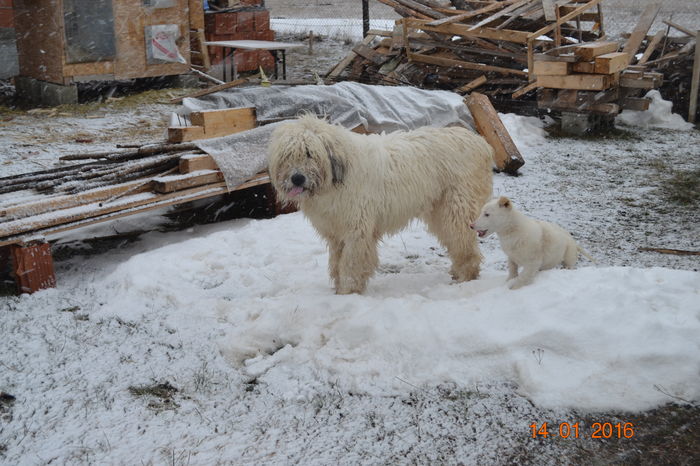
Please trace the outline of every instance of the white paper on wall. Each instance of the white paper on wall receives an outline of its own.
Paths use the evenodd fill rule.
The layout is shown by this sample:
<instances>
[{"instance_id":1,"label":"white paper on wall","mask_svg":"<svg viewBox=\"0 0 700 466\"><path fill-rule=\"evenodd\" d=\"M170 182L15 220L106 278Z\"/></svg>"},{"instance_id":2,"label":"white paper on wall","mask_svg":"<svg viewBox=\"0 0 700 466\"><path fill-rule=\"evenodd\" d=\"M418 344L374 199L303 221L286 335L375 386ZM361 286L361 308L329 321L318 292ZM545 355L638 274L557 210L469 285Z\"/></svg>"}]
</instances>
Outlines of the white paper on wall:
<instances>
[{"instance_id":1,"label":"white paper on wall","mask_svg":"<svg viewBox=\"0 0 700 466\"><path fill-rule=\"evenodd\" d=\"M153 64L170 62L175 63L188 63L180 53L176 42L179 37L179 26L176 24L167 24L165 25L153 25L145 27L145 34L147 58L148 64Z\"/></svg>"}]
</instances>

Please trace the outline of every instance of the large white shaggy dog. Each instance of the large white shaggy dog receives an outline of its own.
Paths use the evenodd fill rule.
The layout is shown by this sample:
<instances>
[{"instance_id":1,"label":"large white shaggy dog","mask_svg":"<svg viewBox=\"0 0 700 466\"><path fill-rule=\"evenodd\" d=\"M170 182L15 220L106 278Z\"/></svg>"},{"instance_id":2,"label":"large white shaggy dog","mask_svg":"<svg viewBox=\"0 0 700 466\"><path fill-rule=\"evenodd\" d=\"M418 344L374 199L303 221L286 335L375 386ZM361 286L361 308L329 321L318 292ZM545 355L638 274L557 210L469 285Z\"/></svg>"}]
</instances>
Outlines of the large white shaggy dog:
<instances>
[{"instance_id":1,"label":"large white shaggy dog","mask_svg":"<svg viewBox=\"0 0 700 466\"><path fill-rule=\"evenodd\" d=\"M464 128L422 128L412 131L378 135L357 134L311 115L304 115L296 120L279 126L273 133L269 153L269 174L281 202L296 202L329 246L329 270L337 294L362 293L378 264L377 243L384 235L399 232L414 218L424 219L431 231L447 249L452 261L451 275L458 281L472 280L478 276L481 258L475 233L467 227L478 215L480 208L491 195L493 150L483 138Z\"/></svg>"},{"instance_id":2,"label":"large white shaggy dog","mask_svg":"<svg viewBox=\"0 0 700 466\"><path fill-rule=\"evenodd\" d=\"M565 230L556 224L529 218L515 209L508 198L502 197L490 201L483 206L479 217L470 227L477 231L479 237L485 237L493 233L497 234L502 248L508 257L508 287L514 290L531 283L539 271L563 265L567 268L574 268L580 252L595 263L591 256L577 244L573 237ZM524 270L519 273L519 266Z\"/></svg>"}]
</instances>

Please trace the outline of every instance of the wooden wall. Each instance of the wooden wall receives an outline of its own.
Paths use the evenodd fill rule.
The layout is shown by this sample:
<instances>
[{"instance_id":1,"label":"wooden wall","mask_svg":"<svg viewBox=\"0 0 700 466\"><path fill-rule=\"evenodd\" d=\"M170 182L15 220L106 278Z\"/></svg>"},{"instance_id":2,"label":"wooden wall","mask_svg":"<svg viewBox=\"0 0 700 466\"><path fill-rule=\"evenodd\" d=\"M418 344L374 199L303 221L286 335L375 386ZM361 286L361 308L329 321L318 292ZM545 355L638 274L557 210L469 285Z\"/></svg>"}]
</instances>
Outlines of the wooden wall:
<instances>
[{"instance_id":1,"label":"wooden wall","mask_svg":"<svg viewBox=\"0 0 700 466\"><path fill-rule=\"evenodd\" d=\"M177 0L175 7L158 9L144 8L141 0L113 0L113 7L117 55L116 60L90 63L69 64L65 62L63 19L63 0L15 0L17 45L20 65L20 75L61 84L69 84L75 81L91 79L126 79L180 74L187 73L190 67L189 39L190 17L196 17L196 12L190 12L190 1L201 11L201 0ZM181 54L188 63L147 64L145 38L145 26L160 24L179 24L180 39L178 45Z\"/></svg>"}]
</instances>

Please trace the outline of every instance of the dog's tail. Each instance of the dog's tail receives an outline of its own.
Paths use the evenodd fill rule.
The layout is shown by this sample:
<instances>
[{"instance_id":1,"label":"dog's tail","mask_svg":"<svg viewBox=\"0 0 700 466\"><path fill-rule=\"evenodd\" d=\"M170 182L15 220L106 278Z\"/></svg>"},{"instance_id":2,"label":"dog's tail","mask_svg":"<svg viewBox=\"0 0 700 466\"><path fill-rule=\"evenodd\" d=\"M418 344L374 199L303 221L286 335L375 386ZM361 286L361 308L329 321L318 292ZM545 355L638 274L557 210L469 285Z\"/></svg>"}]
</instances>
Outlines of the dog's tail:
<instances>
[{"instance_id":1,"label":"dog's tail","mask_svg":"<svg viewBox=\"0 0 700 466\"><path fill-rule=\"evenodd\" d=\"M578 252L584 256L592 262L597 265L598 263L586 250L581 247L582 246L577 245Z\"/></svg>"}]
</instances>

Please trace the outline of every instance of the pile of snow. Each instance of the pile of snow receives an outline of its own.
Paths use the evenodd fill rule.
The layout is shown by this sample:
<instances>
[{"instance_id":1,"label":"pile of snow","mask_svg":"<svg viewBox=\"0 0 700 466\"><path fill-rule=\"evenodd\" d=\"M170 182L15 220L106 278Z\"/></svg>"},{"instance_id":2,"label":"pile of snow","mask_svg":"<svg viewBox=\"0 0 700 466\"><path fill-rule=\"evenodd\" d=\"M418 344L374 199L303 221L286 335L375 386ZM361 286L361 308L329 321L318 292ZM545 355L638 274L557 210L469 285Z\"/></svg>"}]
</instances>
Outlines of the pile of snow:
<instances>
[{"instance_id":1,"label":"pile of snow","mask_svg":"<svg viewBox=\"0 0 700 466\"><path fill-rule=\"evenodd\" d=\"M531 117L523 116L511 113L507 114L499 113L499 116L517 147L533 147L541 145L546 142L546 133L544 129L546 122L536 117Z\"/></svg>"},{"instance_id":2,"label":"pile of snow","mask_svg":"<svg viewBox=\"0 0 700 466\"><path fill-rule=\"evenodd\" d=\"M626 110L616 117L616 123L632 126L647 127L655 127L686 131L692 130L694 125L684 120L682 116L672 113L672 102L664 100L661 96L658 90L652 90L647 93L645 97L653 99L648 109L644 111L638 111Z\"/></svg>"},{"instance_id":3,"label":"pile of snow","mask_svg":"<svg viewBox=\"0 0 700 466\"><path fill-rule=\"evenodd\" d=\"M700 275L694 272L655 268L596 267L542 272L533 285L512 292L505 287L505 273L488 266L478 281L451 285L448 259L420 223L381 245L379 272L364 295L334 296L326 273L327 251L307 221L298 213L263 221L240 221L227 229L136 255L94 284L103 304L96 316L139 322L149 313L168 313L168 324L177 332L209 338L217 331L222 333L217 342L230 363L286 400L308 400L329 383L344 391L381 395L405 393L415 387L449 382L466 387L474 384L511 382L540 407L639 410L669 402L668 393L688 400L700 398Z\"/></svg>"}]
</instances>

